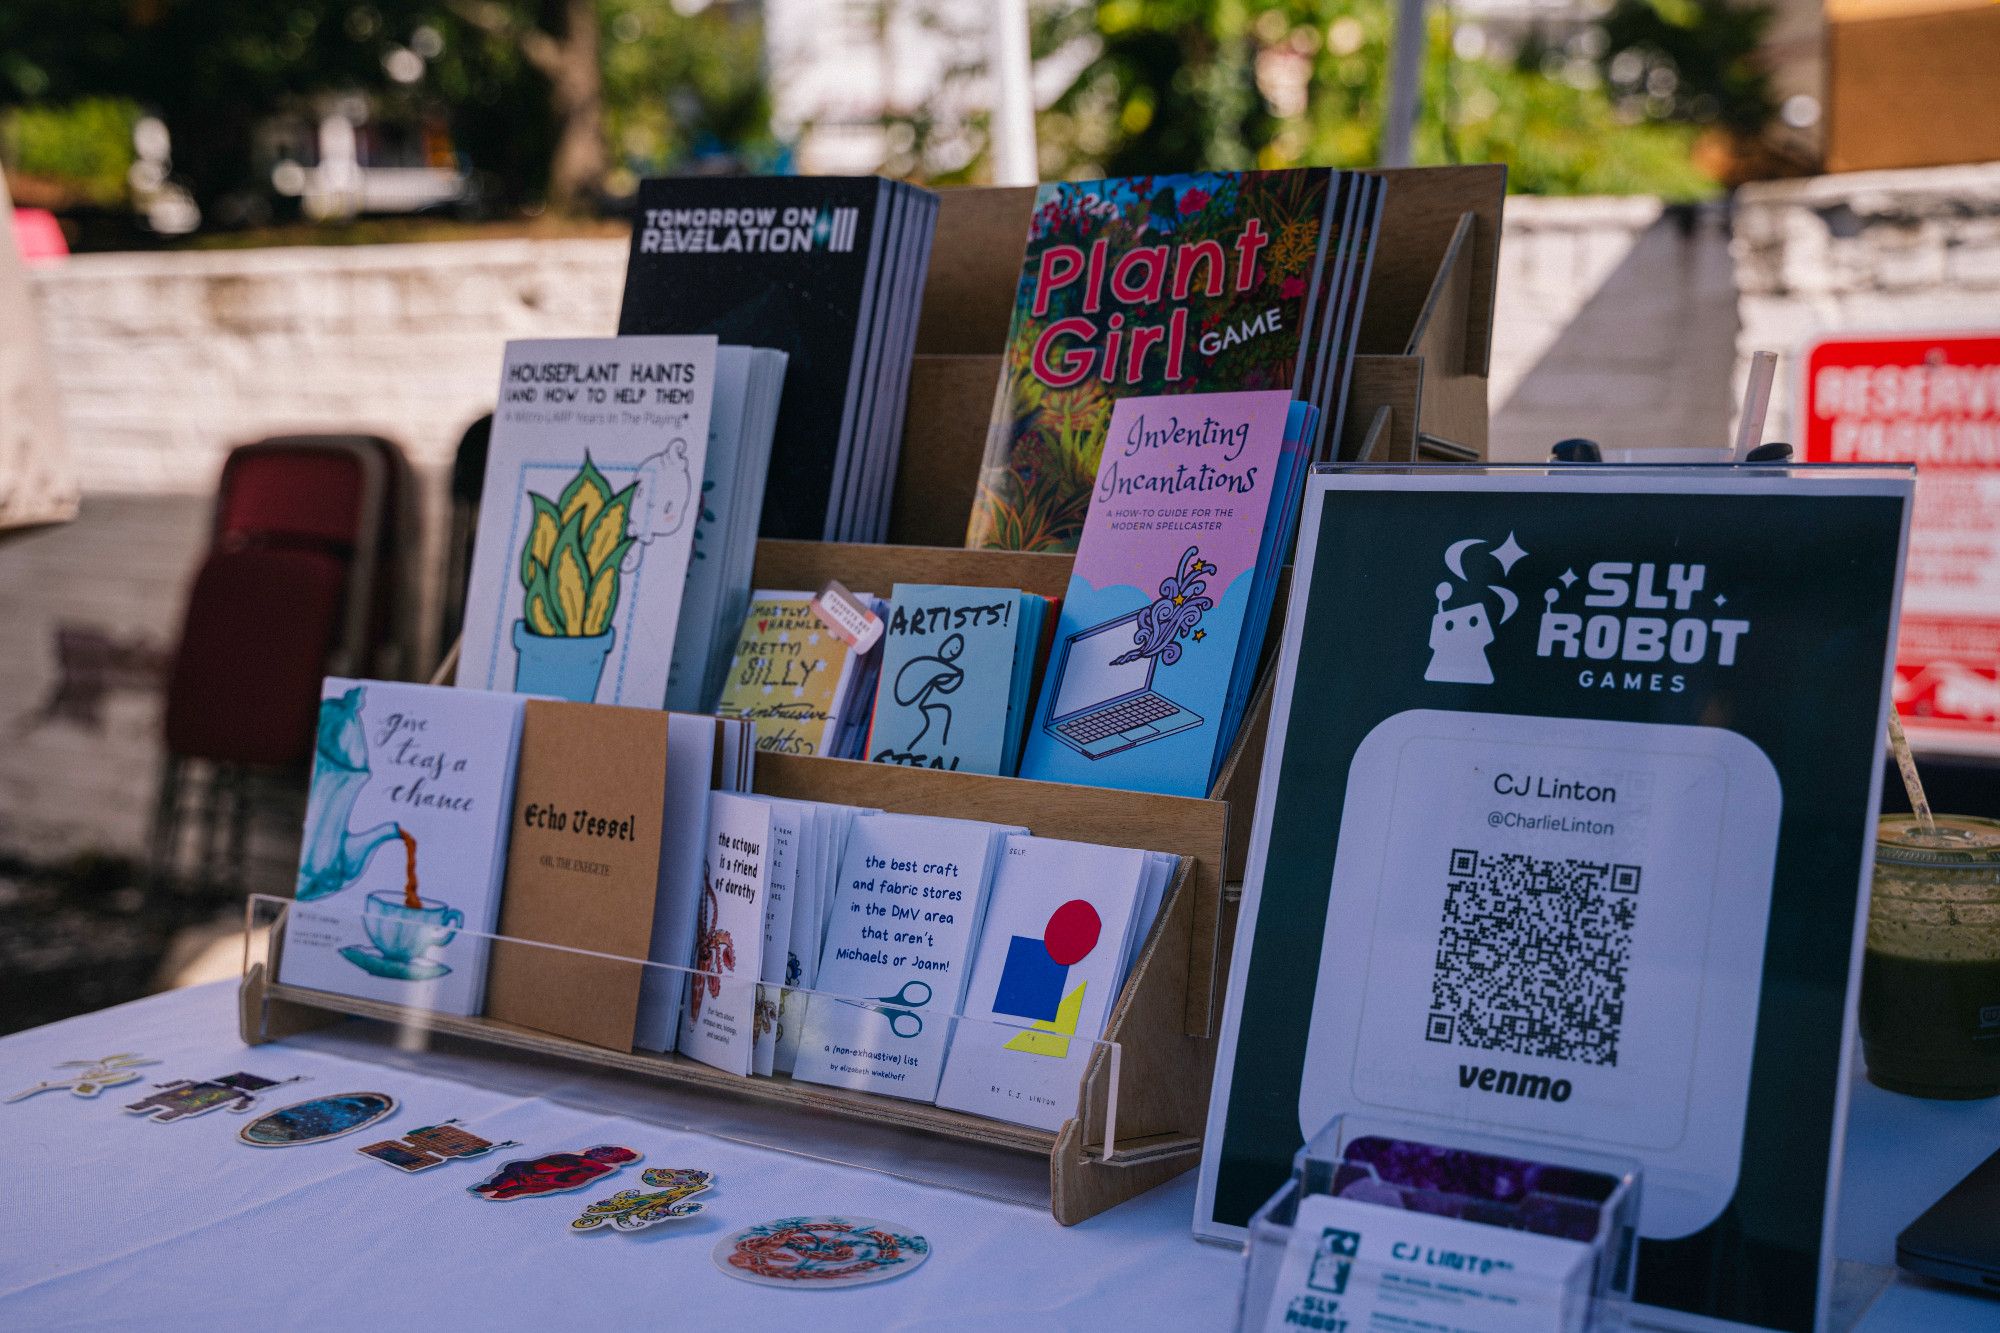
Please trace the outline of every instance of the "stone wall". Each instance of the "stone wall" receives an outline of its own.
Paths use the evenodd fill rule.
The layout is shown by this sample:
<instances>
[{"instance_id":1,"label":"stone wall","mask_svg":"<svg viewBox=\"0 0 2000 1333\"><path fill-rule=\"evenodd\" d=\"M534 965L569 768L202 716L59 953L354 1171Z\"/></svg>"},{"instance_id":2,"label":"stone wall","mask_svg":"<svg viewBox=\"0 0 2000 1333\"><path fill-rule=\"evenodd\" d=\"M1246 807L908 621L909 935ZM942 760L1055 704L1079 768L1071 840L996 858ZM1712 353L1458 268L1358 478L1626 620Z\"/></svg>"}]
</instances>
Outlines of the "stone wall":
<instances>
[{"instance_id":1,"label":"stone wall","mask_svg":"<svg viewBox=\"0 0 2000 1333\"><path fill-rule=\"evenodd\" d=\"M1506 200L1489 393L1492 457L1507 461L1539 461L1557 439L1583 434L1612 449L1724 444L1731 407L1730 381L1736 336L1735 293L1728 250L1727 215L1720 206L1671 210L1648 198L1573 199L1516 197Z\"/></svg>"},{"instance_id":2,"label":"stone wall","mask_svg":"<svg viewBox=\"0 0 2000 1333\"><path fill-rule=\"evenodd\" d=\"M1747 186L1737 196L1734 250L1741 322L1738 380L1753 350L1774 349L1784 357L1766 438L1796 440L1799 355L1812 340L1841 332L2000 330L2000 163L1969 166L1846 174Z\"/></svg>"}]
</instances>

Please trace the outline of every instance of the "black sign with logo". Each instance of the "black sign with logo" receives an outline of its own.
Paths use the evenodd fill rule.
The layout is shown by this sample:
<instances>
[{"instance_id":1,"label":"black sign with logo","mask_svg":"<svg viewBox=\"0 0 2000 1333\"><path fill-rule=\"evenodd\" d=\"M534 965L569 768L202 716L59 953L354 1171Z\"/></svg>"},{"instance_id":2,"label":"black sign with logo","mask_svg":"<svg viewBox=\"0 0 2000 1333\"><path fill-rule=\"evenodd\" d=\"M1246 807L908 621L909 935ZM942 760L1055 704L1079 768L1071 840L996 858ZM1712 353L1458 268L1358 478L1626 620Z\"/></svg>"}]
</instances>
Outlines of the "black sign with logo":
<instances>
[{"instance_id":1,"label":"black sign with logo","mask_svg":"<svg viewBox=\"0 0 2000 1333\"><path fill-rule=\"evenodd\" d=\"M1811 1330L1830 1293L1831 1164L1840 1137L1861 889L1869 867L1911 476L1900 470L1601 469L1348 470L1313 477L1301 532L1205 1149L1196 1231L1228 1237L1287 1179L1294 1151L1334 1113L1365 1114L1407 1123L1588 1147L1644 1170L1637 1300L1661 1308L1779 1329Z\"/></svg>"}]
</instances>

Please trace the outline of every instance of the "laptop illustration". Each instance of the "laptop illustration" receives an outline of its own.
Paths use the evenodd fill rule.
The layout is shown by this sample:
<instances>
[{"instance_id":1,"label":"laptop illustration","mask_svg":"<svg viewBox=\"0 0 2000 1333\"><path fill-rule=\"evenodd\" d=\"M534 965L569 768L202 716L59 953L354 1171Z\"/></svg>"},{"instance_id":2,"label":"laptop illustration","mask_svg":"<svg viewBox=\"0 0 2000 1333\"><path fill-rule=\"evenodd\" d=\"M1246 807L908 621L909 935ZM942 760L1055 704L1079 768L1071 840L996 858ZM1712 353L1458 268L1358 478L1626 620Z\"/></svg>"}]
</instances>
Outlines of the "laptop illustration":
<instances>
[{"instance_id":1,"label":"laptop illustration","mask_svg":"<svg viewBox=\"0 0 2000 1333\"><path fill-rule=\"evenodd\" d=\"M1074 634L1063 643L1056 671L1051 710L1043 730L1087 758L1098 759L1201 725L1202 717L1151 690L1156 659L1146 655L1116 665L1112 660L1133 649L1133 626L1140 612L1135 611Z\"/></svg>"}]
</instances>

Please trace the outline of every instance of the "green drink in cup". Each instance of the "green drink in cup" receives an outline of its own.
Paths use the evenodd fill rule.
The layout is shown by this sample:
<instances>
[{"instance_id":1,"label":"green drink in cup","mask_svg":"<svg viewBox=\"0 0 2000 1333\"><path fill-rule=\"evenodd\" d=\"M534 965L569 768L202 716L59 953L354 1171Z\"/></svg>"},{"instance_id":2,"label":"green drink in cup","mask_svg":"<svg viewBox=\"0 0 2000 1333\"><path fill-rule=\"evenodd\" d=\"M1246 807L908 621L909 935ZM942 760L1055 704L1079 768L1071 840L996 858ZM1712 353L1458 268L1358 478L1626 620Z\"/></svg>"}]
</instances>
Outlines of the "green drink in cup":
<instances>
[{"instance_id":1,"label":"green drink in cup","mask_svg":"<svg viewBox=\"0 0 2000 1333\"><path fill-rule=\"evenodd\" d=\"M1914 815L1891 815L1880 820L1864 961L1859 1017L1868 1077L1880 1087L1917 1096L1960 1099L2000 1095L2000 821L1970 816L1936 816L1934 829L1925 829Z\"/></svg>"}]
</instances>

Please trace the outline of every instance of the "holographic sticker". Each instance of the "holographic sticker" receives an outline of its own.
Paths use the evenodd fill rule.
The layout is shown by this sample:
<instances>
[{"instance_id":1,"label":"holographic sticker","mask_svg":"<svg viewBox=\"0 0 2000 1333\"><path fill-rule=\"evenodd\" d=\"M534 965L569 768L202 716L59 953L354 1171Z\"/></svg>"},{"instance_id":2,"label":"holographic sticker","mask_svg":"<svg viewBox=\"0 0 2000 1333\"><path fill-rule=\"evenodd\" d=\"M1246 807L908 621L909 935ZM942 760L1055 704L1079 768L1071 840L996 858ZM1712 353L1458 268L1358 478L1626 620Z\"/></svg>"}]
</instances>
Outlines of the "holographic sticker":
<instances>
[{"instance_id":1,"label":"holographic sticker","mask_svg":"<svg viewBox=\"0 0 2000 1333\"><path fill-rule=\"evenodd\" d=\"M259 1147L279 1147L300 1146L340 1137L369 1126L393 1113L397 1105L395 1098L379 1092L350 1092L313 1099L276 1110L242 1127L238 1136L243 1143Z\"/></svg>"}]
</instances>

